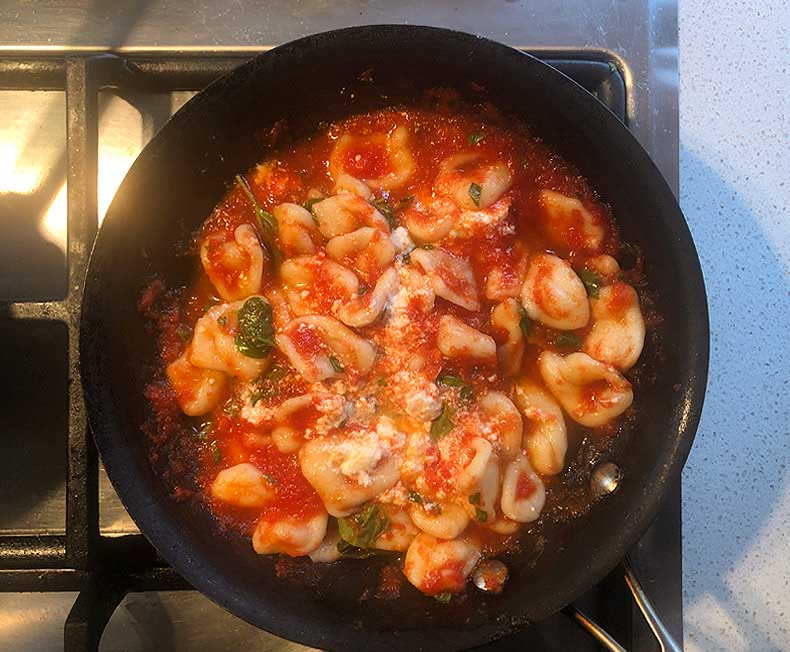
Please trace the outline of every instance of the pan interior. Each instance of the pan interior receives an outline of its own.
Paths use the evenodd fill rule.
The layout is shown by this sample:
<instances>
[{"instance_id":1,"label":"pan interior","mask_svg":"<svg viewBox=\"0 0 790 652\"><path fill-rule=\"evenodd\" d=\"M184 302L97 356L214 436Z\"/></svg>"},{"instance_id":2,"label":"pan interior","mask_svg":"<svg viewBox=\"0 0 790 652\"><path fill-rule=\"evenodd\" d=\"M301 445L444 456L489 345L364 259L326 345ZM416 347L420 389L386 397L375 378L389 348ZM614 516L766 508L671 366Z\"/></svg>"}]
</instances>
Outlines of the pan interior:
<instances>
[{"instance_id":1,"label":"pan interior","mask_svg":"<svg viewBox=\"0 0 790 652\"><path fill-rule=\"evenodd\" d=\"M199 589L236 614L276 634L325 648L364 642L371 650L423 646L455 648L478 644L509 631L513 626L548 616L601 579L614 566L654 518L669 483L677 477L691 443L701 407L707 362L707 322L705 297L696 254L678 205L658 172L628 131L596 100L560 73L518 51L472 36L428 28L386 26L355 28L309 37L264 54L213 85L190 101L146 147L120 188L100 231L88 275L83 313L82 367L91 424L108 473L131 515L166 560ZM637 396L639 409L633 431L618 460L625 474L618 492L579 519L556 526L539 555L528 553L511 560L508 589L496 598L470 590L466 599L443 606L406 585L399 600L359 599L375 592L379 577L376 562L347 561L319 568L299 565L300 573L280 578L274 559L257 557L247 542L217 535L208 516L171 500L149 466L141 425L148 413L142 394L154 355L153 343L134 304L143 286L156 272L172 287L187 282L191 261L174 255L174 243L185 240L210 212L237 171L244 171L267 153L259 134L283 118L294 135L310 133L321 122L380 107L416 101L428 88L449 87L472 99L479 99L478 85L500 110L522 121L578 167L613 210L624 239L645 250L647 283L656 291L667 345L662 359L647 360L658 372L648 395Z\"/></svg>"}]
</instances>

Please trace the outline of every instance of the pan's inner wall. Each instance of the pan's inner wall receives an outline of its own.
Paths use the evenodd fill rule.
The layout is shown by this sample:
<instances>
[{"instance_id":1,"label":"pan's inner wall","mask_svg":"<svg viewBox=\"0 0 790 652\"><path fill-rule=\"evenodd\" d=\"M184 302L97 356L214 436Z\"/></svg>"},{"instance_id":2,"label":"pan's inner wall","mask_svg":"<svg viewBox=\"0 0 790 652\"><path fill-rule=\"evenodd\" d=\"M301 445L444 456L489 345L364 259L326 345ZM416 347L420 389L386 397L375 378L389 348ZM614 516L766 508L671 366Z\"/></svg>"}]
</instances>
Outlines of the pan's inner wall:
<instances>
[{"instance_id":1,"label":"pan's inner wall","mask_svg":"<svg viewBox=\"0 0 790 652\"><path fill-rule=\"evenodd\" d=\"M668 476L679 473L701 405L698 370L707 358L707 339L700 348L699 335L704 329L704 296L693 249L682 217L664 181L624 128L613 128L614 118L569 80L517 51L474 37L420 28L360 28L307 38L252 61L187 104L141 154L120 189L101 230L89 272L84 312L83 363L91 420L109 475L137 523L166 557L200 589L241 616L276 633L320 646L337 645L379 632L387 636L368 639L370 648L434 643L433 647L457 647L479 643L506 631L509 625L547 616L608 572L654 514ZM170 500L149 467L140 425L148 414L142 392L155 349L134 304L151 273L161 273L170 287L187 282L191 263L174 255L173 243L184 240L207 216L237 172L245 170L267 153L258 134L283 118L294 135L311 132L318 123L393 104L415 102L428 88L451 87L479 101L470 81L483 86L487 98L505 112L517 116L578 167L611 206L625 240L639 245L646 254L648 283L657 293L668 341L667 353L651 396L637 396L639 407L635 433L619 461L626 475L617 494L584 517L558 528L533 568L526 557L514 564L507 590L497 598L470 591L467 600L446 607L407 589L396 601L359 600L359 595L378 584L375 564L350 562L326 567L305 589L300 581L278 578L273 559L257 557L247 544L214 536L206 518Z\"/></svg>"}]
</instances>

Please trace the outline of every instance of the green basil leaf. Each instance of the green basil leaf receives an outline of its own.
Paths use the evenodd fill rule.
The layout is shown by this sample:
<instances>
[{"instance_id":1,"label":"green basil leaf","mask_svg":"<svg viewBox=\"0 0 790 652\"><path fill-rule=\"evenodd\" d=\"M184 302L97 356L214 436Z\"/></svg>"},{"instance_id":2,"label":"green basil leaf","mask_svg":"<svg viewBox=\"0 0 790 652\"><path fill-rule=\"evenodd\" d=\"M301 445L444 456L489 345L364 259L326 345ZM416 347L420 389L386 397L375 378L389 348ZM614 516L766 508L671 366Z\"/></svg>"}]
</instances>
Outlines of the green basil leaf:
<instances>
[{"instance_id":1,"label":"green basil leaf","mask_svg":"<svg viewBox=\"0 0 790 652\"><path fill-rule=\"evenodd\" d=\"M397 211L401 210L405 208L415 199L415 195L409 195L404 197L395 205L394 210Z\"/></svg>"},{"instance_id":2,"label":"green basil leaf","mask_svg":"<svg viewBox=\"0 0 790 652\"><path fill-rule=\"evenodd\" d=\"M324 199L323 197L316 197L306 200L302 205L304 208L312 213L313 206Z\"/></svg>"},{"instance_id":3,"label":"green basil leaf","mask_svg":"<svg viewBox=\"0 0 790 652\"><path fill-rule=\"evenodd\" d=\"M258 380L259 384L255 391L251 392L250 397L250 402L253 407L261 400L272 398L277 395L279 388L277 383L285 377L288 373L288 368L279 364L275 364L264 374Z\"/></svg>"},{"instance_id":4,"label":"green basil leaf","mask_svg":"<svg viewBox=\"0 0 790 652\"><path fill-rule=\"evenodd\" d=\"M343 373L345 371L344 367L338 358L332 355L333 356L329 356L329 361L331 365L335 372L339 373Z\"/></svg>"},{"instance_id":5,"label":"green basil leaf","mask_svg":"<svg viewBox=\"0 0 790 652\"><path fill-rule=\"evenodd\" d=\"M262 472L262 476L265 478L268 483L272 485L276 485L280 482L273 476L267 473Z\"/></svg>"},{"instance_id":6,"label":"green basil leaf","mask_svg":"<svg viewBox=\"0 0 790 652\"><path fill-rule=\"evenodd\" d=\"M478 492L477 493L470 495L468 498L470 504L480 506L482 503L482 499L481 494L482 493Z\"/></svg>"},{"instance_id":7,"label":"green basil leaf","mask_svg":"<svg viewBox=\"0 0 790 652\"><path fill-rule=\"evenodd\" d=\"M471 183L468 193L473 202L475 206L479 207L480 203L481 193L481 186L475 183Z\"/></svg>"},{"instance_id":8,"label":"green basil leaf","mask_svg":"<svg viewBox=\"0 0 790 652\"><path fill-rule=\"evenodd\" d=\"M268 252L275 267L278 267L283 258L282 253L277 246L274 239L278 231L278 223L276 218L270 213L262 208L255 197L245 177L241 175L236 175L235 179L237 184L242 190L252 205L260 228L263 236L264 244Z\"/></svg>"},{"instance_id":9,"label":"green basil leaf","mask_svg":"<svg viewBox=\"0 0 790 652\"><path fill-rule=\"evenodd\" d=\"M471 146L477 144L486 138L486 134L483 132L474 132L468 136L468 141Z\"/></svg>"},{"instance_id":10,"label":"green basil leaf","mask_svg":"<svg viewBox=\"0 0 790 652\"><path fill-rule=\"evenodd\" d=\"M423 504L424 500L420 494L414 491L410 491L408 495L408 499L412 502L419 504Z\"/></svg>"},{"instance_id":11,"label":"green basil leaf","mask_svg":"<svg viewBox=\"0 0 790 652\"><path fill-rule=\"evenodd\" d=\"M435 600L441 603L446 604L450 602L453 594L449 592L442 592L434 596Z\"/></svg>"},{"instance_id":12,"label":"green basil leaf","mask_svg":"<svg viewBox=\"0 0 790 652\"><path fill-rule=\"evenodd\" d=\"M219 464L222 458L222 456L217 440L212 440L209 446L211 451L214 464Z\"/></svg>"},{"instance_id":13,"label":"green basil leaf","mask_svg":"<svg viewBox=\"0 0 790 652\"><path fill-rule=\"evenodd\" d=\"M207 421L200 425L199 430L195 434L196 438L201 441L206 441L209 433L210 433L213 427L213 421Z\"/></svg>"},{"instance_id":14,"label":"green basil leaf","mask_svg":"<svg viewBox=\"0 0 790 652\"><path fill-rule=\"evenodd\" d=\"M288 373L288 368L280 364L275 364L267 371L262 379L273 382L277 382L283 379Z\"/></svg>"},{"instance_id":15,"label":"green basil leaf","mask_svg":"<svg viewBox=\"0 0 790 652\"><path fill-rule=\"evenodd\" d=\"M338 519L338 526L341 539L351 545L362 549L373 548L377 539L388 527L389 521L386 511L376 504L369 504L360 511L350 516Z\"/></svg>"},{"instance_id":16,"label":"green basil leaf","mask_svg":"<svg viewBox=\"0 0 790 652\"><path fill-rule=\"evenodd\" d=\"M238 331L235 338L236 345L240 352L248 357L257 358L265 358L275 344L275 334L272 319L272 309L269 303L260 297L254 296L246 301L238 313Z\"/></svg>"},{"instance_id":17,"label":"green basil leaf","mask_svg":"<svg viewBox=\"0 0 790 652\"><path fill-rule=\"evenodd\" d=\"M473 387L460 377L443 372L438 376L435 382L448 386L460 388L460 396L462 400L469 400L473 397L474 393Z\"/></svg>"},{"instance_id":18,"label":"green basil leaf","mask_svg":"<svg viewBox=\"0 0 790 652\"><path fill-rule=\"evenodd\" d=\"M223 411L231 418L236 418L241 410L241 405L239 400L235 397L230 397L223 405Z\"/></svg>"},{"instance_id":19,"label":"green basil leaf","mask_svg":"<svg viewBox=\"0 0 790 652\"><path fill-rule=\"evenodd\" d=\"M188 343L192 336L192 330L185 325L179 324L176 329L176 333L180 340L184 343Z\"/></svg>"},{"instance_id":20,"label":"green basil leaf","mask_svg":"<svg viewBox=\"0 0 790 652\"><path fill-rule=\"evenodd\" d=\"M453 424L451 418L455 414L455 410L445 402L443 401L440 415L431 423L430 434L433 439L438 439L450 433L453 427Z\"/></svg>"},{"instance_id":21,"label":"green basil leaf","mask_svg":"<svg viewBox=\"0 0 790 652\"><path fill-rule=\"evenodd\" d=\"M464 387L468 384L461 378L444 372L440 372L439 376L437 377L436 382L449 386L456 387Z\"/></svg>"},{"instance_id":22,"label":"green basil leaf","mask_svg":"<svg viewBox=\"0 0 790 652\"><path fill-rule=\"evenodd\" d=\"M599 298L601 283L600 277L594 272L584 269L577 271L577 273L585 287L589 296L593 298Z\"/></svg>"},{"instance_id":23,"label":"green basil leaf","mask_svg":"<svg viewBox=\"0 0 790 652\"><path fill-rule=\"evenodd\" d=\"M369 290L369 286L365 284L360 284L358 288L358 295L360 296L364 296Z\"/></svg>"},{"instance_id":24,"label":"green basil leaf","mask_svg":"<svg viewBox=\"0 0 790 652\"><path fill-rule=\"evenodd\" d=\"M388 203L384 198L375 198L369 202L384 216L387 221L391 231L395 229L397 225L393 208Z\"/></svg>"},{"instance_id":25,"label":"green basil leaf","mask_svg":"<svg viewBox=\"0 0 790 652\"><path fill-rule=\"evenodd\" d=\"M520 316L519 326L525 339L528 339L531 333L532 323L522 305L518 302L518 312Z\"/></svg>"},{"instance_id":26,"label":"green basil leaf","mask_svg":"<svg viewBox=\"0 0 790 652\"><path fill-rule=\"evenodd\" d=\"M225 315L221 315L217 320L217 322L220 326L225 327L227 324L227 316Z\"/></svg>"},{"instance_id":27,"label":"green basil leaf","mask_svg":"<svg viewBox=\"0 0 790 652\"><path fill-rule=\"evenodd\" d=\"M366 559L372 557L376 554L373 550L360 548L361 547L354 546L343 540L338 542L337 547L338 552L345 558L358 559Z\"/></svg>"},{"instance_id":28,"label":"green basil leaf","mask_svg":"<svg viewBox=\"0 0 790 652\"><path fill-rule=\"evenodd\" d=\"M482 523L486 522L488 518L488 515L486 511L476 507L475 510L475 516L476 520Z\"/></svg>"},{"instance_id":29,"label":"green basil leaf","mask_svg":"<svg viewBox=\"0 0 790 652\"><path fill-rule=\"evenodd\" d=\"M561 332L555 336L553 343L559 348L577 350L581 348L581 341L579 337L573 333L569 332Z\"/></svg>"}]
</instances>

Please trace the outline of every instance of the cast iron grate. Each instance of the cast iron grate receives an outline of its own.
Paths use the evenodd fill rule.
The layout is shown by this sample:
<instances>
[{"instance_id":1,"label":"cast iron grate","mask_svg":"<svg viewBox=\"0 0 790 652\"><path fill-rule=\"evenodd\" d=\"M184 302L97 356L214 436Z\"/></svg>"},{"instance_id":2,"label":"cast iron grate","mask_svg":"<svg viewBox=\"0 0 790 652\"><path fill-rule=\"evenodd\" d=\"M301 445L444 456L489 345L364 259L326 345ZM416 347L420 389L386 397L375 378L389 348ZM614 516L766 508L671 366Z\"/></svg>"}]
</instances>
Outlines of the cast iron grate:
<instances>
[{"instance_id":1,"label":"cast iron grate","mask_svg":"<svg viewBox=\"0 0 790 652\"><path fill-rule=\"evenodd\" d=\"M155 93L198 90L253 55L249 51L216 55L190 54L120 55L87 52L76 56L45 56L11 55L0 57L0 90L65 90L66 104L67 193L67 292L65 298L51 301L0 303L0 320L27 320L62 323L68 331L68 402L65 534L0 535L0 592L79 591L64 627L64 649L68 652L97 650L106 623L126 593L191 589L190 585L160 558L142 535L101 537L98 524L99 510L97 456L86 421L78 364L79 319L83 285L89 254L98 226L97 188L98 162L98 93L107 89L123 97L125 93ZM544 58L597 96L623 121L626 114L626 91L623 78L614 64L604 59L575 58L569 53ZM636 645L642 637L631 636L632 605L620 577L615 573L578 602L621 642L630 642L629 649L651 649ZM537 649L598 649L596 644L564 614L558 614L518 635L490 645L490 649L507 650L531 646Z\"/></svg>"}]
</instances>

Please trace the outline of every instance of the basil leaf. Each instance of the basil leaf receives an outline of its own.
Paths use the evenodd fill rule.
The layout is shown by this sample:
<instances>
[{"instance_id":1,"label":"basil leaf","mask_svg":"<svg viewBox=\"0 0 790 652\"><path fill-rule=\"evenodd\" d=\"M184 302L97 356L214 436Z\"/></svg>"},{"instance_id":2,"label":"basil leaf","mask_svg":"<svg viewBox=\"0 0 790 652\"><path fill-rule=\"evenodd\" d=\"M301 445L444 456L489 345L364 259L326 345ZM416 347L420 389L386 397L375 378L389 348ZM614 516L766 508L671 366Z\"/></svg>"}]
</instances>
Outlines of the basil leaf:
<instances>
[{"instance_id":1,"label":"basil leaf","mask_svg":"<svg viewBox=\"0 0 790 652\"><path fill-rule=\"evenodd\" d=\"M201 441L206 441L209 433L210 433L213 427L213 421L208 421L200 425L199 430L195 434L196 438Z\"/></svg>"},{"instance_id":2,"label":"basil leaf","mask_svg":"<svg viewBox=\"0 0 790 652\"><path fill-rule=\"evenodd\" d=\"M358 288L358 294L359 296L363 296L369 291L369 287L365 284L360 284Z\"/></svg>"},{"instance_id":3,"label":"basil leaf","mask_svg":"<svg viewBox=\"0 0 790 652\"><path fill-rule=\"evenodd\" d=\"M423 500L422 496L418 493L414 491L410 491L408 495L408 499L412 502L419 504L423 504Z\"/></svg>"},{"instance_id":4,"label":"basil leaf","mask_svg":"<svg viewBox=\"0 0 790 652\"><path fill-rule=\"evenodd\" d=\"M438 439L450 433L453 427L451 419L455 412L455 410L445 402L443 402L441 411L439 416L431 423L430 434L433 439Z\"/></svg>"},{"instance_id":5,"label":"basil leaf","mask_svg":"<svg viewBox=\"0 0 790 652\"><path fill-rule=\"evenodd\" d=\"M435 382L448 386L460 388L460 396L462 400L468 400L472 398L474 394L474 390L473 387L461 378L453 375L442 372L437 378Z\"/></svg>"},{"instance_id":6,"label":"basil leaf","mask_svg":"<svg viewBox=\"0 0 790 652\"><path fill-rule=\"evenodd\" d=\"M581 348L581 341L579 337L573 333L567 332L561 332L557 335L556 335L553 342L557 347L565 349L577 349Z\"/></svg>"},{"instance_id":7,"label":"basil leaf","mask_svg":"<svg viewBox=\"0 0 790 652\"><path fill-rule=\"evenodd\" d=\"M577 271L577 273L585 287L589 296L593 298L599 298L599 292L601 284L601 279L596 273L585 269Z\"/></svg>"},{"instance_id":8,"label":"basil leaf","mask_svg":"<svg viewBox=\"0 0 790 652\"><path fill-rule=\"evenodd\" d=\"M474 145L480 142L486 138L486 134L482 132L474 132L468 136L468 141L470 145Z\"/></svg>"},{"instance_id":9,"label":"basil leaf","mask_svg":"<svg viewBox=\"0 0 790 652\"><path fill-rule=\"evenodd\" d=\"M468 193L473 202L475 206L479 207L480 203L481 193L481 186L475 183L471 183Z\"/></svg>"},{"instance_id":10,"label":"basil leaf","mask_svg":"<svg viewBox=\"0 0 790 652\"><path fill-rule=\"evenodd\" d=\"M361 547L354 546L343 540L338 542L337 547L338 552L345 558L360 559L368 559L376 554L373 550L360 548Z\"/></svg>"},{"instance_id":11,"label":"basil leaf","mask_svg":"<svg viewBox=\"0 0 790 652\"><path fill-rule=\"evenodd\" d=\"M202 306L202 312L204 313L206 312L211 308L219 304L219 302L215 300L212 300L212 301Z\"/></svg>"},{"instance_id":12,"label":"basil leaf","mask_svg":"<svg viewBox=\"0 0 790 652\"><path fill-rule=\"evenodd\" d=\"M360 548L373 548L377 539L388 527L389 521L386 511L375 504L369 504L360 511L350 516L338 519L338 526L341 539L351 545Z\"/></svg>"},{"instance_id":13,"label":"basil leaf","mask_svg":"<svg viewBox=\"0 0 790 652\"><path fill-rule=\"evenodd\" d=\"M214 464L219 464L222 458L222 454L219 448L217 440L212 440L209 446L212 456Z\"/></svg>"},{"instance_id":14,"label":"basil leaf","mask_svg":"<svg viewBox=\"0 0 790 652\"><path fill-rule=\"evenodd\" d=\"M262 476L265 478L268 483L272 485L276 485L280 483L279 482L276 478L271 475L267 473L262 472Z\"/></svg>"},{"instance_id":15,"label":"basil leaf","mask_svg":"<svg viewBox=\"0 0 790 652\"><path fill-rule=\"evenodd\" d=\"M313 206L324 199L323 197L316 197L306 200L302 205L304 208L312 213Z\"/></svg>"},{"instance_id":16,"label":"basil leaf","mask_svg":"<svg viewBox=\"0 0 790 652\"><path fill-rule=\"evenodd\" d=\"M369 202L384 216L388 223L391 232L397 225L393 208L388 203L384 198L375 198Z\"/></svg>"},{"instance_id":17,"label":"basil leaf","mask_svg":"<svg viewBox=\"0 0 790 652\"><path fill-rule=\"evenodd\" d=\"M532 323L522 305L518 302L518 312L520 316L519 326L525 339L528 339L531 333Z\"/></svg>"},{"instance_id":18,"label":"basil leaf","mask_svg":"<svg viewBox=\"0 0 790 652\"><path fill-rule=\"evenodd\" d=\"M486 511L476 507L475 510L475 514L476 520L482 523L486 522L488 518L488 515Z\"/></svg>"},{"instance_id":19,"label":"basil leaf","mask_svg":"<svg viewBox=\"0 0 790 652\"><path fill-rule=\"evenodd\" d=\"M229 417L234 418L238 415L241 409L241 405L239 401L236 397L230 397L223 405L223 410Z\"/></svg>"},{"instance_id":20,"label":"basil leaf","mask_svg":"<svg viewBox=\"0 0 790 652\"><path fill-rule=\"evenodd\" d=\"M268 381L275 382L282 380L288 373L288 368L279 364L276 364L267 371L263 377L263 379Z\"/></svg>"},{"instance_id":21,"label":"basil leaf","mask_svg":"<svg viewBox=\"0 0 790 652\"><path fill-rule=\"evenodd\" d=\"M176 333L180 340L184 343L188 343L190 340L192 335L192 331L186 326L182 324L179 324L176 329Z\"/></svg>"},{"instance_id":22,"label":"basil leaf","mask_svg":"<svg viewBox=\"0 0 790 652\"><path fill-rule=\"evenodd\" d=\"M335 372L339 373L343 373L345 371L344 367L337 357L333 356L329 356L329 361L331 365Z\"/></svg>"},{"instance_id":23,"label":"basil leaf","mask_svg":"<svg viewBox=\"0 0 790 652\"><path fill-rule=\"evenodd\" d=\"M449 386L456 387L463 387L468 384L461 378L444 372L441 372L439 376L437 377L436 382Z\"/></svg>"},{"instance_id":24,"label":"basil leaf","mask_svg":"<svg viewBox=\"0 0 790 652\"><path fill-rule=\"evenodd\" d=\"M260 228L262 233L265 245L269 253L274 266L278 268L282 258L282 253L276 245L274 239L278 231L278 223L274 215L266 211L260 206L251 189L245 177L241 175L236 175L235 179L237 184L242 190L252 205Z\"/></svg>"},{"instance_id":25,"label":"basil leaf","mask_svg":"<svg viewBox=\"0 0 790 652\"><path fill-rule=\"evenodd\" d=\"M442 592L434 596L435 600L441 603L446 604L450 602L453 594L449 592Z\"/></svg>"},{"instance_id":26,"label":"basil leaf","mask_svg":"<svg viewBox=\"0 0 790 652\"><path fill-rule=\"evenodd\" d=\"M415 195L409 195L404 197L395 205L394 210L396 211L401 210L405 208L415 199Z\"/></svg>"},{"instance_id":27,"label":"basil leaf","mask_svg":"<svg viewBox=\"0 0 790 652\"><path fill-rule=\"evenodd\" d=\"M474 494L469 496L468 499L470 504L478 506L482 504L482 499L481 494L482 493L478 492Z\"/></svg>"},{"instance_id":28,"label":"basil leaf","mask_svg":"<svg viewBox=\"0 0 790 652\"><path fill-rule=\"evenodd\" d=\"M258 379L259 385L257 389L250 394L250 402L253 407L262 399L268 399L274 397L278 391L277 383L285 377L288 373L288 368L279 364L275 364L263 375Z\"/></svg>"},{"instance_id":29,"label":"basil leaf","mask_svg":"<svg viewBox=\"0 0 790 652\"><path fill-rule=\"evenodd\" d=\"M225 327L227 324L227 316L225 315L221 315L217 320L217 322L220 326Z\"/></svg>"},{"instance_id":30,"label":"basil leaf","mask_svg":"<svg viewBox=\"0 0 790 652\"><path fill-rule=\"evenodd\" d=\"M243 355L254 358L265 358L275 344L275 334L272 319L272 309L269 303L260 297L254 296L246 301L238 313L238 331L235 338L236 346Z\"/></svg>"}]
</instances>

